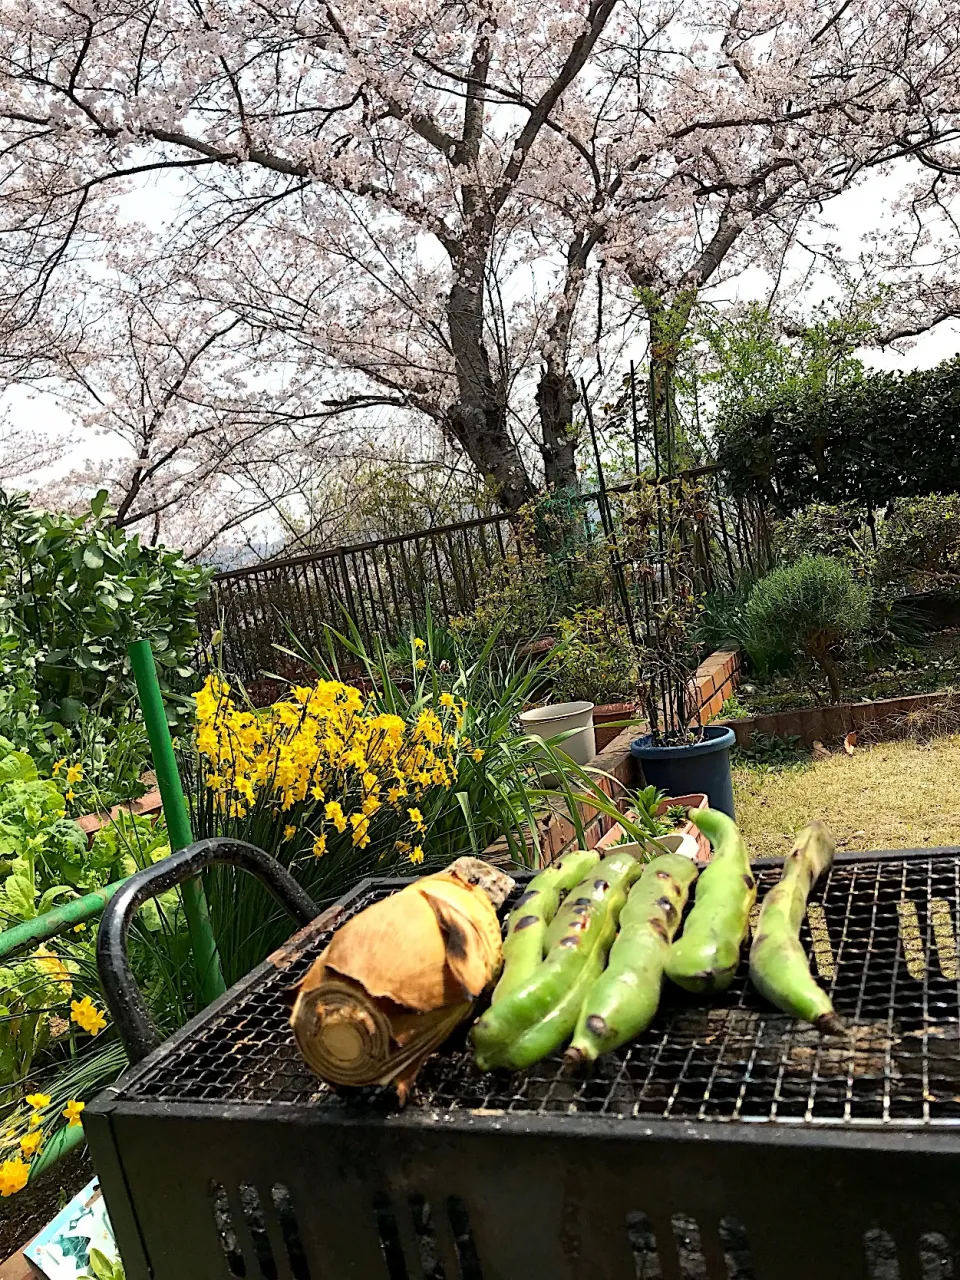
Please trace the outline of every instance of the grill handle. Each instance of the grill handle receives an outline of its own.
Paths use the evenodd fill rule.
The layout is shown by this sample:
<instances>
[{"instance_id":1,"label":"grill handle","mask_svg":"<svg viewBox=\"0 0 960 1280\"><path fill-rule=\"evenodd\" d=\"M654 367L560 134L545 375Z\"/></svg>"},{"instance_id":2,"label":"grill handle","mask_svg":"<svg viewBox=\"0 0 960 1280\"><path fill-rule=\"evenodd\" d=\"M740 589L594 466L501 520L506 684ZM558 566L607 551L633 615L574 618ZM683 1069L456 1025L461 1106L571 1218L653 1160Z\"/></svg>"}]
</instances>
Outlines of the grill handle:
<instances>
[{"instance_id":1,"label":"grill handle","mask_svg":"<svg viewBox=\"0 0 960 1280\"><path fill-rule=\"evenodd\" d=\"M225 863L241 868L260 879L300 927L309 924L321 910L281 864L254 845L236 840L215 838L195 842L131 876L115 894L104 910L97 937L97 963L104 996L131 1064L136 1064L161 1043L161 1038L154 1024L131 971L127 948L130 930L135 914L145 903L217 863Z\"/></svg>"}]
</instances>

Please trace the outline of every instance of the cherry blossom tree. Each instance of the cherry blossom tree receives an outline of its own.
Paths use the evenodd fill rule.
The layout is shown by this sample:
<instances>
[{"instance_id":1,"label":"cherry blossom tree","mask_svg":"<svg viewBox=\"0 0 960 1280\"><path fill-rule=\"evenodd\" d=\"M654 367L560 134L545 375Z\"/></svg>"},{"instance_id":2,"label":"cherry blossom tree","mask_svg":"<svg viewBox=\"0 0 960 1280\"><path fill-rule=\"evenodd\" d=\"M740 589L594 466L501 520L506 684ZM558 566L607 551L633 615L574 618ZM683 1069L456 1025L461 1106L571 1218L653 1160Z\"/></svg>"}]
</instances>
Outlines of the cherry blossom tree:
<instances>
[{"instance_id":1,"label":"cherry blossom tree","mask_svg":"<svg viewBox=\"0 0 960 1280\"><path fill-rule=\"evenodd\" d=\"M44 505L82 508L100 486L109 488L113 522L151 542L160 540L184 547L194 558L235 539L237 531L269 513L272 525L283 524L288 504L335 473L343 458L329 440L319 449L316 431L299 422L300 387L293 398L274 375L272 354L261 351L237 317L207 308L202 312L138 288L97 294L53 332L43 332L39 323L6 347L7 378L47 394L77 422L79 441L72 451L74 466L59 466L68 450L62 433L51 440L36 430L1 433L0 479L31 471L46 475L33 494ZM263 387L263 365L271 372L270 387ZM77 464L80 449L89 455Z\"/></svg>"},{"instance_id":2,"label":"cherry blossom tree","mask_svg":"<svg viewBox=\"0 0 960 1280\"><path fill-rule=\"evenodd\" d=\"M177 430L217 437L227 402L237 423L269 420L270 429L235 445L260 451L275 428L323 434L354 413L387 409L401 420L432 422L486 478L507 510L515 510L540 483L574 483L579 382L611 375L611 352L642 320L649 331L655 406L663 406L678 345L699 292L754 262L776 271L803 220L876 167L899 163L951 167L958 124L958 17L950 0L743 0L485 0L259 4L247 1L0 0L0 342L12 347L47 314L62 322L98 273L147 282L150 296L174 297L195 330L176 339L185 385L193 386L199 362L223 360L212 387L163 400L176 375L168 371L123 429L135 435L155 410L180 418ZM234 383L248 352L280 371L284 403L259 416ZM135 213L131 196L158 180L177 202L173 215L153 221ZM135 464L123 482L133 510L148 510L153 461ZM120 320L110 314L101 323L117 337ZM143 313L134 342L154 323ZM207 483L201 467L186 484Z\"/></svg>"}]
</instances>

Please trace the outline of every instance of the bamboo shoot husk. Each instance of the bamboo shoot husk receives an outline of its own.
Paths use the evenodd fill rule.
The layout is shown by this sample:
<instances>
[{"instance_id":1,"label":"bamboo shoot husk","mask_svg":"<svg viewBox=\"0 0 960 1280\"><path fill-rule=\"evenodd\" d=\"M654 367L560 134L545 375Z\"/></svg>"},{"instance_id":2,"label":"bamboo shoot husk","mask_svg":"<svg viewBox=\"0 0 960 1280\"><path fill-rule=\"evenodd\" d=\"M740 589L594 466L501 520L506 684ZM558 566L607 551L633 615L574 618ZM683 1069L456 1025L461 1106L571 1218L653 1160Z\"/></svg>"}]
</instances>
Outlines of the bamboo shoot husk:
<instances>
[{"instance_id":1,"label":"bamboo shoot husk","mask_svg":"<svg viewBox=\"0 0 960 1280\"><path fill-rule=\"evenodd\" d=\"M496 912L514 885L513 879L478 859L460 858L444 871L421 879L354 916L339 929L297 987L291 1022L299 1052L314 1072L329 1085L344 1087L394 1086L403 1102L422 1063L472 1011L479 996L495 982L502 964L501 930Z\"/></svg>"}]
</instances>

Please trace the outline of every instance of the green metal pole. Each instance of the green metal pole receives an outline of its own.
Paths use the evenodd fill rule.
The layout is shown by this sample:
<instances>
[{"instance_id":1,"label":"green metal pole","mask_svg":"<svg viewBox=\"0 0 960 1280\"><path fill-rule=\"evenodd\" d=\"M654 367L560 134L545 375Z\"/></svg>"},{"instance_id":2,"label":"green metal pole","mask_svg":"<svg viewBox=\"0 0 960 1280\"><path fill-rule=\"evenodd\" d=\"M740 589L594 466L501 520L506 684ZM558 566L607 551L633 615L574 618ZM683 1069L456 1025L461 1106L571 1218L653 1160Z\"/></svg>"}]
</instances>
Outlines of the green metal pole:
<instances>
[{"instance_id":1,"label":"green metal pole","mask_svg":"<svg viewBox=\"0 0 960 1280\"><path fill-rule=\"evenodd\" d=\"M40 943L65 929L85 922L100 913L122 884L122 880L110 884L99 890L72 900L39 916L21 923L0 933L0 960L33 943Z\"/></svg>"},{"instance_id":2,"label":"green metal pole","mask_svg":"<svg viewBox=\"0 0 960 1280\"><path fill-rule=\"evenodd\" d=\"M150 744L172 852L179 850L193 842L188 810L177 767L152 651L148 641L140 640L130 644L129 653ZM182 894L191 942L200 973L201 997L208 1005L226 990L205 895L198 876L182 884Z\"/></svg>"}]
</instances>

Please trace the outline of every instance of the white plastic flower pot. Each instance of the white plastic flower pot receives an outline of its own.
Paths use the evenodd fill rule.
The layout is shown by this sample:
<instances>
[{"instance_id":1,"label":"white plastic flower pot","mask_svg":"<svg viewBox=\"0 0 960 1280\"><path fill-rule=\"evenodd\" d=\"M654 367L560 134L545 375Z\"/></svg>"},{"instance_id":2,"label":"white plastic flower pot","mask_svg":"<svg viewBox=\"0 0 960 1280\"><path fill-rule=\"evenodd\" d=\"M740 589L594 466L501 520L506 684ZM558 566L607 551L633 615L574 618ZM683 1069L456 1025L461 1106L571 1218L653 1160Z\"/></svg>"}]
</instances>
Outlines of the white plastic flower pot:
<instances>
[{"instance_id":1,"label":"white plastic flower pot","mask_svg":"<svg viewBox=\"0 0 960 1280\"><path fill-rule=\"evenodd\" d=\"M641 861L647 861L662 854L673 853L686 857L693 861L697 861L699 853L697 842L695 838L685 833L671 833L666 835L640 843L617 843L603 847L601 851L604 856L614 853L628 852Z\"/></svg>"},{"instance_id":2,"label":"white plastic flower pot","mask_svg":"<svg viewBox=\"0 0 960 1280\"><path fill-rule=\"evenodd\" d=\"M586 701L579 701L540 707L521 713L520 720L523 732L529 736L539 736L546 741L562 733L570 733L556 747L578 764L584 765L596 755L596 744L593 720L594 703Z\"/></svg>"}]
</instances>

